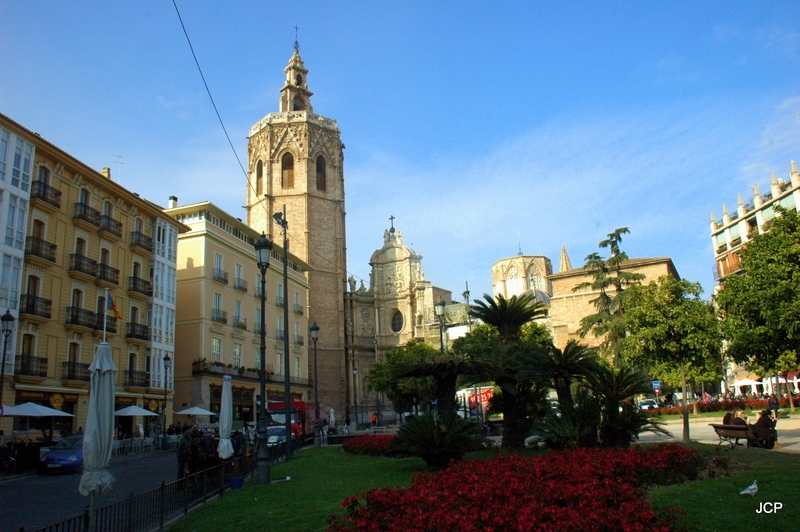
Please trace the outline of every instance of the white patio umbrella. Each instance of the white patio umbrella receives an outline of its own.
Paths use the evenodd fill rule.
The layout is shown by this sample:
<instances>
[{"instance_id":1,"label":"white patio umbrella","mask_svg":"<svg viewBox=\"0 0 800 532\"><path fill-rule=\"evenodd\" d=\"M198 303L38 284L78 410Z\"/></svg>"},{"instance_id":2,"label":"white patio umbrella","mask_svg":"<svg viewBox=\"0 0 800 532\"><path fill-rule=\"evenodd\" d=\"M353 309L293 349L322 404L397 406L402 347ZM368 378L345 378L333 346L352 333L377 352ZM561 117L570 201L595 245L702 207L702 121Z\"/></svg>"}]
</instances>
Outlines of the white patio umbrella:
<instances>
[{"instance_id":1,"label":"white patio umbrella","mask_svg":"<svg viewBox=\"0 0 800 532\"><path fill-rule=\"evenodd\" d=\"M115 479L107 469L111 458L113 436L115 392L115 375L117 368L112 359L110 345L106 342L101 342L96 351L93 362L89 367L91 379L88 413L83 443L83 451L84 469L79 486L80 493L85 496L91 495L90 508L93 508L94 495L104 493L109 490Z\"/></svg>"},{"instance_id":2,"label":"white patio umbrella","mask_svg":"<svg viewBox=\"0 0 800 532\"><path fill-rule=\"evenodd\" d=\"M74 417L74 415L72 414L34 403L30 402L19 405L4 407L4 416L17 417Z\"/></svg>"},{"instance_id":3,"label":"white patio umbrella","mask_svg":"<svg viewBox=\"0 0 800 532\"><path fill-rule=\"evenodd\" d=\"M223 377L222 391L219 418L219 432L220 440L218 446L218 454L222 460L232 457L234 451L230 439L233 417L232 392L232 387L231 376L227 375Z\"/></svg>"},{"instance_id":4,"label":"white patio umbrella","mask_svg":"<svg viewBox=\"0 0 800 532\"><path fill-rule=\"evenodd\" d=\"M116 416L122 417L135 416L158 416L158 414L135 405L132 405L119 410L113 413Z\"/></svg>"},{"instance_id":5,"label":"white patio umbrella","mask_svg":"<svg viewBox=\"0 0 800 532\"><path fill-rule=\"evenodd\" d=\"M205 416L214 415L218 415L215 413L198 406L194 406L174 413L176 415L184 415L197 416L201 415Z\"/></svg>"}]
</instances>

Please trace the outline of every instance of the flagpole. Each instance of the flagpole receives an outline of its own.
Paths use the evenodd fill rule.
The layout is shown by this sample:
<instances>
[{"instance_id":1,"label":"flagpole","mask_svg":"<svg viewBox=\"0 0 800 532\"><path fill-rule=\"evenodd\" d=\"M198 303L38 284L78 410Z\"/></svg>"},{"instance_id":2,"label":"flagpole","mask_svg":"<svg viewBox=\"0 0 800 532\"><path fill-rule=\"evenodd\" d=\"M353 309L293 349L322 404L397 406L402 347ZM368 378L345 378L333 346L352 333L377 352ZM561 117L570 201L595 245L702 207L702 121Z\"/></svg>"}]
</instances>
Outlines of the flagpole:
<instances>
[{"instance_id":1,"label":"flagpole","mask_svg":"<svg viewBox=\"0 0 800 532\"><path fill-rule=\"evenodd\" d=\"M110 296L108 288L106 288L105 291L106 296L105 300L104 311L103 338L103 342L106 342L107 317L108 310L110 306Z\"/></svg>"}]
</instances>

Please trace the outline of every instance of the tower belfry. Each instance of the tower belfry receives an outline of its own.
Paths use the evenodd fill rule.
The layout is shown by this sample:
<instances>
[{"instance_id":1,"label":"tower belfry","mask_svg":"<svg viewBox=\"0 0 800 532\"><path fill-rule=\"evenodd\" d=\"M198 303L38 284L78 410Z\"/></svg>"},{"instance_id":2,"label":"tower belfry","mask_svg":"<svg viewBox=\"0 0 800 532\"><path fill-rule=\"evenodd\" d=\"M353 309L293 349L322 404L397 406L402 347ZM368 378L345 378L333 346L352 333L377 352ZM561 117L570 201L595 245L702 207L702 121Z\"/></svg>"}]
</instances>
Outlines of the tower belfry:
<instances>
[{"instance_id":1,"label":"tower belfry","mask_svg":"<svg viewBox=\"0 0 800 532\"><path fill-rule=\"evenodd\" d=\"M319 325L318 358L319 397L322 408L332 407L341 413L346 405L344 295L346 283L345 210L344 204L343 146L336 121L313 113L307 79L308 74L296 43L285 70L285 80L282 88L278 111L268 114L251 127L248 144L248 182L246 188L246 223L258 232L264 232L275 242L280 242L280 230L271 214L285 210L291 252L309 265L308 322ZM292 324L285 324L286 330L291 330Z\"/></svg>"}]
</instances>

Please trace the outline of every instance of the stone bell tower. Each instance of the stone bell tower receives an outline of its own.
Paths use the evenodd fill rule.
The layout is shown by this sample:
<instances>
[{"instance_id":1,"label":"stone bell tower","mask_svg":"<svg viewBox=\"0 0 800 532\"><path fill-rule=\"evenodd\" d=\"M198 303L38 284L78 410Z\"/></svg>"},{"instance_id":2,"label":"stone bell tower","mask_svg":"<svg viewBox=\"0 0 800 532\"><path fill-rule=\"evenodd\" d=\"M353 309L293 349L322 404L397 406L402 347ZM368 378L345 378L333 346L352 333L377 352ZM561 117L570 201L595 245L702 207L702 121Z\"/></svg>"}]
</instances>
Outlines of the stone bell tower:
<instances>
[{"instance_id":1,"label":"stone bell tower","mask_svg":"<svg viewBox=\"0 0 800 532\"><path fill-rule=\"evenodd\" d=\"M344 296L346 288L346 262L343 151L344 147L336 121L313 113L311 99L313 94L308 88L308 74L295 41L294 51L285 70L286 75L279 102L279 112L269 113L250 129L248 148L248 180L246 191L247 224L258 232L262 231L277 244L282 245L281 229L272 216L285 208L288 225L289 251L311 266L309 273L308 321L320 326L317 348L319 382L318 387L320 406L325 414L330 406L343 415L347 402ZM309 361L314 363L309 344ZM309 333L301 332L310 343Z\"/></svg>"}]
</instances>

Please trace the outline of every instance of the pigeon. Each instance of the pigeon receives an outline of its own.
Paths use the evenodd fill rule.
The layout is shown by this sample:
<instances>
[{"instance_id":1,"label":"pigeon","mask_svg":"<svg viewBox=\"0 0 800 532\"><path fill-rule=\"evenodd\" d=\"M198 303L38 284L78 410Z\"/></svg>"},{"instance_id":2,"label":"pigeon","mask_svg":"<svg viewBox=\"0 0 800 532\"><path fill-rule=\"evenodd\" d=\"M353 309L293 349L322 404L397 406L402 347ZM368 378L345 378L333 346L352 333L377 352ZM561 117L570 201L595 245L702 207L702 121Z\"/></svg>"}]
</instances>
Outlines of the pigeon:
<instances>
[{"instance_id":1,"label":"pigeon","mask_svg":"<svg viewBox=\"0 0 800 532\"><path fill-rule=\"evenodd\" d=\"M754 482L748 487L740 492L741 495L749 495L754 496L758 491L758 487L757 482L755 479Z\"/></svg>"}]
</instances>

